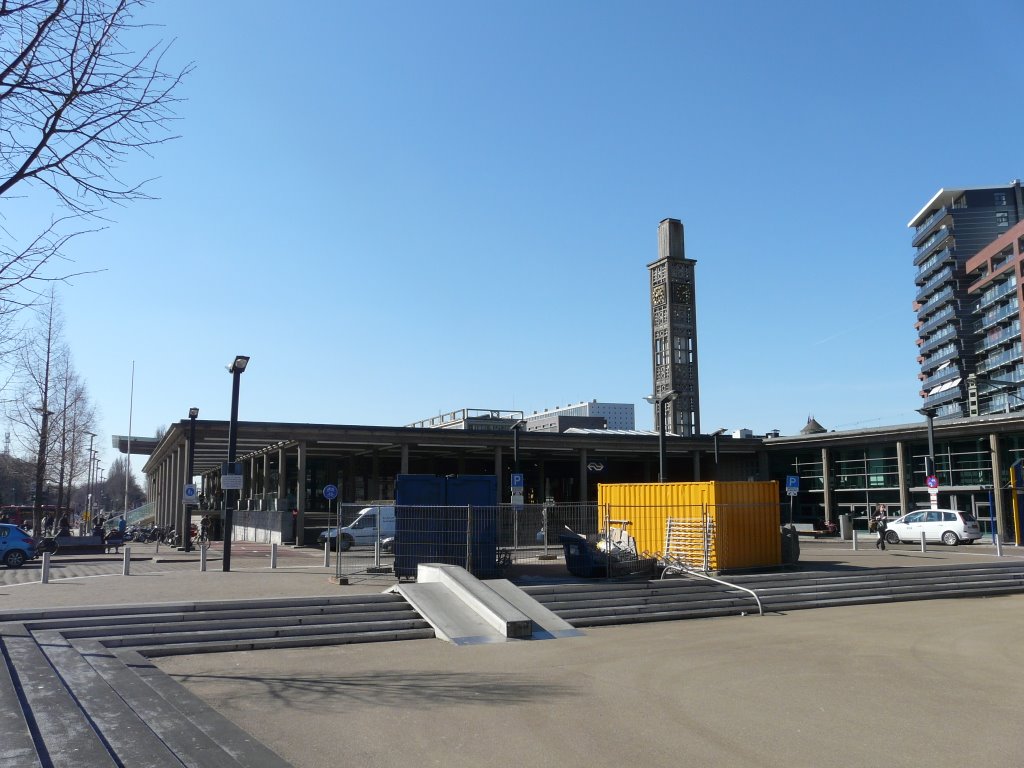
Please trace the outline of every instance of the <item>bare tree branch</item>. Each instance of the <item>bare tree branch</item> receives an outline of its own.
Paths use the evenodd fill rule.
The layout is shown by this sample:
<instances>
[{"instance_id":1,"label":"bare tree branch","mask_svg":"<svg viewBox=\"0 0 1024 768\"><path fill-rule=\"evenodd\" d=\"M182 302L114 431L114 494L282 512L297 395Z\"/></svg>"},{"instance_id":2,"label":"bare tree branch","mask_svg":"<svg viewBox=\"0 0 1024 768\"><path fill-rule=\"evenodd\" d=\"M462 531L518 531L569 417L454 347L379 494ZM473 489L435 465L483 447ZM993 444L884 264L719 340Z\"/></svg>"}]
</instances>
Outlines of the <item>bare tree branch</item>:
<instances>
[{"instance_id":1,"label":"bare tree branch","mask_svg":"<svg viewBox=\"0 0 1024 768\"><path fill-rule=\"evenodd\" d=\"M0 199L9 198L17 190L38 191L52 195L57 208L66 210L26 246L0 229L0 315L34 303L39 293L13 298L34 282L47 280L44 269L55 260L67 258L62 248L74 237L88 229L71 227L78 217L99 217L104 207L149 198L143 182L121 177L122 166L136 153L150 155L152 148L176 137L170 131L182 79L193 69L190 64L177 71L166 71L164 61L169 46L159 43L137 52L130 46L141 38L143 25L135 21L136 14L149 0L0 0Z\"/></svg>"}]
</instances>

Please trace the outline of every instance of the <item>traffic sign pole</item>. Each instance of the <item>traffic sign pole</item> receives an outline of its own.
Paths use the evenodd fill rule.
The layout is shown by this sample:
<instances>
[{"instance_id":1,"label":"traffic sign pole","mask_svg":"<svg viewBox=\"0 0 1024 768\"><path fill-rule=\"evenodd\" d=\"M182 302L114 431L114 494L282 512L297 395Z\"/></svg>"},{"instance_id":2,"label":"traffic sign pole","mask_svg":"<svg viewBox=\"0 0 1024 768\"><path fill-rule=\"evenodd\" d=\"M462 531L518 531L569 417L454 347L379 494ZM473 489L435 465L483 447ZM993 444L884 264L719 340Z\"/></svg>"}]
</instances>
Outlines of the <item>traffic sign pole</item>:
<instances>
[{"instance_id":1,"label":"traffic sign pole","mask_svg":"<svg viewBox=\"0 0 1024 768\"><path fill-rule=\"evenodd\" d=\"M340 520L340 509L337 500L339 494L337 485L329 484L324 486L322 493L324 497L328 502L328 530L331 530L330 522L332 501L334 504L335 515L334 534L333 538L336 544L335 567L335 580L339 583L348 583L343 581L341 575ZM325 567L329 565L329 556L332 537L328 536L325 545Z\"/></svg>"},{"instance_id":2,"label":"traffic sign pole","mask_svg":"<svg viewBox=\"0 0 1024 768\"><path fill-rule=\"evenodd\" d=\"M789 525L793 527L794 509L794 501L799 492L800 477L795 475L786 476L786 490L789 497Z\"/></svg>"},{"instance_id":3,"label":"traffic sign pole","mask_svg":"<svg viewBox=\"0 0 1024 768\"><path fill-rule=\"evenodd\" d=\"M926 484L928 488L931 509L938 509L938 488L939 482L937 476L933 474L926 476Z\"/></svg>"}]
</instances>

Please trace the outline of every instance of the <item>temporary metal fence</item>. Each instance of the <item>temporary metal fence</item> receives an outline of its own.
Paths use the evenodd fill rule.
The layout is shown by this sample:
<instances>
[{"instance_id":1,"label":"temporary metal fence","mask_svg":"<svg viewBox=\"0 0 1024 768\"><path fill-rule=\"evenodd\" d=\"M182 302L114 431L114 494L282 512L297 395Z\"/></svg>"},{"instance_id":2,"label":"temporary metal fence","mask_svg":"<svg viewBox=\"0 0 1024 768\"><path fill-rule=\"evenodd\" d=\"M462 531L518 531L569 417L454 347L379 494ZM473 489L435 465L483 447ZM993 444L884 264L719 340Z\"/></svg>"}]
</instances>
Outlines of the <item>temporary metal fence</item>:
<instances>
[{"instance_id":1,"label":"temporary metal fence","mask_svg":"<svg viewBox=\"0 0 1024 768\"><path fill-rule=\"evenodd\" d=\"M600 528L597 504L545 504L478 506L403 506L397 511L392 525L388 516L382 516L384 524L361 532L351 528L362 510L384 505L340 505L339 512L307 526L304 538L306 542L325 549L325 556L338 576L351 577L390 574L395 578L415 578L416 566L421 562L436 562L460 565L481 578L507 575L511 566L564 560L560 535L567 531L595 537Z\"/></svg>"},{"instance_id":2,"label":"temporary metal fence","mask_svg":"<svg viewBox=\"0 0 1024 768\"><path fill-rule=\"evenodd\" d=\"M771 529L778 531L778 505L684 505L633 507L580 503L473 506L400 507L391 519L393 505L341 505L316 534L316 546L326 548L325 557L339 577L370 576L414 580L418 563L432 562L459 565L481 578L514 575L535 566L548 566L545 572L572 570L572 558L585 552L591 556L596 575L629 575L631 560L636 560L638 573L652 560L663 566L685 562L688 568L709 572L760 558L770 560L778 541ZM368 513L383 520L383 525L365 525ZM374 512L359 514L369 506ZM311 533L307 528L306 539L310 544Z\"/></svg>"}]
</instances>

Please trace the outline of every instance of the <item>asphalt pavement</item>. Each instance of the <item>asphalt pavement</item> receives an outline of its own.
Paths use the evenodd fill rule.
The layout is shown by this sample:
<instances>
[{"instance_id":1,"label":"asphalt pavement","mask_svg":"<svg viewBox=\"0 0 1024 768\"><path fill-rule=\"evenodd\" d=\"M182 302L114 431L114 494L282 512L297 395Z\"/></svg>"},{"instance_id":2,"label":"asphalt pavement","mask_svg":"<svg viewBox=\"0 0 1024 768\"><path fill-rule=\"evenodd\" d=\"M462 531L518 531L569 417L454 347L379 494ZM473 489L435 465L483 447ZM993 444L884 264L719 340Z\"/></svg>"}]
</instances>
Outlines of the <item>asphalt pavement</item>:
<instances>
[{"instance_id":1,"label":"asphalt pavement","mask_svg":"<svg viewBox=\"0 0 1024 768\"><path fill-rule=\"evenodd\" d=\"M935 600L588 629L584 637L459 647L435 640L161 658L157 665L299 768L327 766L478 766L497 762L544 766L686 765L691 766L944 766L1024 764L1024 743L1019 737L1019 703L1024 697L1024 595L983 599ZM56 559L48 585L40 583L37 563L17 571L0 570L0 611L23 607L141 603L382 591L394 582L382 576L338 586L318 549L279 548L278 569L269 568L269 546L234 544L228 574L214 547L205 573L199 570L198 555L133 547L128 577L120 556ZM991 546L933 547L850 548L849 543L803 541L802 564L805 569L903 567L995 560ZM519 574L528 582L565 572L562 565L538 565ZM1024 561L1020 549L1007 547L1003 557Z\"/></svg>"}]
</instances>

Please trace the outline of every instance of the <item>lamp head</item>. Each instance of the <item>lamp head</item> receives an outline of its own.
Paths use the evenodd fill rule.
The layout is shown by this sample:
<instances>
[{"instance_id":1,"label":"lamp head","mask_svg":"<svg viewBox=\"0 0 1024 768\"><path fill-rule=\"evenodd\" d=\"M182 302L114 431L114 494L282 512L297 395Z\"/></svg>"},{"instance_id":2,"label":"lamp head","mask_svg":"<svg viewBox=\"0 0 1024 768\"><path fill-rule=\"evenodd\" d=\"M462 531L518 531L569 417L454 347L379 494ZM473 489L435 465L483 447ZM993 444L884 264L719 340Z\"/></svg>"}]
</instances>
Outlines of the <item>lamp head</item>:
<instances>
[{"instance_id":1,"label":"lamp head","mask_svg":"<svg viewBox=\"0 0 1024 768\"><path fill-rule=\"evenodd\" d=\"M188 414L190 419L196 419L199 414L199 407L190 407Z\"/></svg>"},{"instance_id":2,"label":"lamp head","mask_svg":"<svg viewBox=\"0 0 1024 768\"><path fill-rule=\"evenodd\" d=\"M238 355L228 368L228 371L233 374L237 372L240 373L244 372L246 368L250 358L249 356Z\"/></svg>"}]
</instances>

